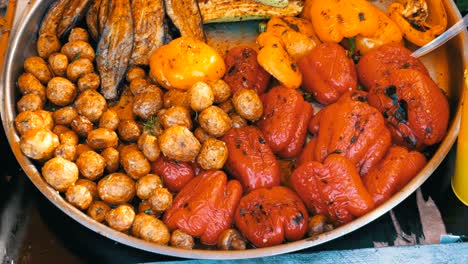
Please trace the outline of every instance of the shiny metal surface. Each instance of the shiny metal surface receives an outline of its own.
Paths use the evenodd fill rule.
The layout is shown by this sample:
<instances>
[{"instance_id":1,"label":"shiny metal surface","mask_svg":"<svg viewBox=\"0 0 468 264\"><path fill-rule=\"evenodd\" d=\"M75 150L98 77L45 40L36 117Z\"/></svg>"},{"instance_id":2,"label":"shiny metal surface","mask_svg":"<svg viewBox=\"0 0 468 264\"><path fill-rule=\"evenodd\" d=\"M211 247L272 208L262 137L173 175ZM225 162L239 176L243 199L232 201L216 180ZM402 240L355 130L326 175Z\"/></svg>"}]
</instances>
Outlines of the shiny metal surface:
<instances>
[{"instance_id":1,"label":"shiny metal surface","mask_svg":"<svg viewBox=\"0 0 468 264\"><path fill-rule=\"evenodd\" d=\"M342 236L359 228L376 219L397 205L417 189L435 170L445 157L452 146L458 134L460 118L460 100L462 92L466 89L463 79L463 69L468 67L468 38L466 30L434 53L422 58L424 63L428 66L430 73L440 87L446 91L451 105L451 119L448 134L428 164L407 186L378 208L348 224L324 234L313 240L307 239L272 247L239 251L182 250L167 246L156 245L130 236L112 229L93 220L64 200L59 193L49 186L42 178L35 164L21 153L19 146L19 137L14 128L13 121L16 115L16 102L19 96L15 83L22 70L22 64L24 59L35 54L35 45L37 30L43 15L50 4L53 0L44 0L33 3L24 14L17 27L13 29L11 38L5 58L1 81L0 99L4 103L1 107L2 122L11 147L17 159L32 182L52 203L72 218L88 228L104 236L126 245L155 253L187 258L218 259L241 259L275 255L294 251L315 246ZM453 1L445 1L450 26L461 18Z\"/></svg>"}]
</instances>

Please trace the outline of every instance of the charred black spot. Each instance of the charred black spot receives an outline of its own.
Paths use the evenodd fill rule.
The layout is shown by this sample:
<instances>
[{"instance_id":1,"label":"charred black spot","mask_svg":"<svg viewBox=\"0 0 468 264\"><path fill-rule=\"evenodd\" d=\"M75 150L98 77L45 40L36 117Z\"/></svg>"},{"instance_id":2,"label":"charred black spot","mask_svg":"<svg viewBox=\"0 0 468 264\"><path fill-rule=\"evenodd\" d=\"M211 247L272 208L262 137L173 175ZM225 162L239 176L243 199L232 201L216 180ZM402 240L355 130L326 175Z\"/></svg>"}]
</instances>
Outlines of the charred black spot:
<instances>
[{"instance_id":1,"label":"charred black spot","mask_svg":"<svg viewBox=\"0 0 468 264\"><path fill-rule=\"evenodd\" d=\"M242 51L242 55L244 59L248 59L251 55L251 52L249 50L245 49Z\"/></svg>"},{"instance_id":2,"label":"charred black spot","mask_svg":"<svg viewBox=\"0 0 468 264\"><path fill-rule=\"evenodd\" d=\"M327 204L329 206L333 205L334 203L334 201L328 201Z\"/></svg>"},{"instance_id":3,"label":"charred black spot","mask_svg":"<svg viewBox=\"0 0 468 264\"><path fill-rule=\"evenodd\" d=\"M411 64L410 63L406 63L402 65L401 69L406 69L410 68Z\"/></svg>"},{"instance_id":4,"label":"charred black spot","mask_svg":"<svg viewBox=\"0 0 468 264\"><path fill-rule=\"evenodd\" d=\"M244 150L242 150L242 154L245 156L247 156L248 153Z\"/></svg>"},{"instance_id":5,"label":"charred black spot","mask_svg":"<svg viewBox=\"0 0 468 264\"><path fill-rule=\"evenodd\" d=\"M244 208L240 208L240 214L241 216L245 216L245 209Z\"/></svg>"},{"instance_id":6,"label":"charred black spot","mask_svg":"<svg viewBox=\"0 0 468 264\"><path fill-rule=\"evenodd\" d=\"M342 150L338 149L336 149L329 154L341 154L342 152Z\"/></svg>"},{"instance_id":7,"label":"charred black spot","mask_svg":"<svg viewBox=\"0 0 468 264\"><path fill-rule=\"evenodd\" d=\"M291 67L293 71L297 71L297 66L294 62L293 64L292 62Z\"/></svg>"},{"instance_id":8,"label":"charred black spot","mask_svg":"<svg viewBox=\"0 0 468 264\"><path fill-rule=\"evenodd\" d=\"M404 138L404 139L407 143L413 147L415 147L417 144L417 140L414 136L410 135L405 137Z\"/></svg>"},{"instance_id":9,"label":"charred black spot","mask_svg":"<svg viewBox=\"0 0 468 264\"><path fill-rule=\"evenodd\" d=\"M234 73L236 70L236 66L234 65L232 65L228 70L227 74L230 75L234 74Z\"/></svg>"},{"instance_id":10,"label":"charred black spot","mask_svg":"<svg viewBox=\"0 0 468 264\"><path fill-rule=\"evenodd\" d=\"M357 136L353 136L350 141L351 144L353 144L357 141L358 137Z\"/></svg>"},{"instance_id":11,"label":"charred black spot","mask_svg":"<svg viewBox=\"0 0 468 264\"><path fill-rule=\"evenodd\" d=\"M292 29L297 32L299 32L299 29L297 25L296 24L288 23L286 24Z\"/></svg>"},{"instance_id":12,"label":"charred black spot","mask_svg":"<svg viewBox=\"0 0 468 264\"><path fill-rule=\"evenodd\" d=\"M355 122L354 126L356 129L359 128L360 124L360 121L359 120Z\"/></svg>"},{"instance_id":13,"label":"charred black spot","mask_svg":"<svg viewBox=\"0 0 468 264\"><path fill-rule=\"evenodd\" d=\"M407 115L407 110L408 106L406 101L404 100L399 100L398 103L398 107L395 111L393 115L394 116L396 120L402 123L406 123L407 121L408 116Z\"/></svg>"},{"instance_id":14,"label":"charred black spot","mask_svg":"<svg viewBox=\"0 0 468 264\"><path fill-rule=\"evenodd\" d=\"M294 223L296 223L298 225L302 223L304 219L304 217L302 213L303 212L299 212L299 214L297 215L292 219Z\"/></svg>"},{"instance_id":15,"label":"charred black spot","mask_svg":"<svg viewBox=\"0 0 468 264\"><path fill-rule=\"evenodd\" d=\"M391 85L387 87L386 87L384 91L385 94L389 97L391 97L396 94L396 86L392 85Z\"/></svg>"},{"instance_id":16,"label":"charred black spot","mask_svg":"<svg viewBox=\"0 0 468 264\"><path fill-rule=\"evenodd\" d=\"M265 144L265 139L263 137L259 137L258 140L260 144Z\"/></svg>"},{"instance_id":17,"label":"charred black spot","mask_svg":"<svg viewBox=\"0 0 468 264\"><path fill-rule=\"evenodd\" d=\"M328 181L324 179L321 179L321 182L325 184L328 184Z\"/></svg>"},{"instance_id":18,"label":"charred black spot","mask_svg":"<svg viewBox=\"0 0 468 264\"><path fill-rule=\"evenodd\" d=\"M340 15L342 14L338 14L336 17L337 21L339 24L343 24L344 22L344 20L342 16Z\"/></svg>"},{"instance_id":19,"label":"charred black spot","mask_svg":"<svg viewBox=\"0 0 468 264\"><path fill-rule=\"evenodd\" d=\"M187 202L183 204L184 209L185 208L188 208L189 207L189 203Z\"/></svg>"},{"instance_id":20,"label":"charred black spot","mask_svg":"<svg viewBox=\"0 0 468 264\"><path fill-rule=\"evenodd\" d=\"M432 129L430 127L426 127L425 132L428 134L432 132Z\"/></svg>"},{"instance_id":21,"label":"charred black spot","mask_svg":"<svg viewBox=\"0 0 468 264\"><path fill-rule=\"evenodd\" d=\"M358 14L359 20L360 21L364 21L365 19L365 14L361 12Z\"/></svg>"},{"instance_id":22,"label":"charred black spot","mask_svg":"<svg viewBox=\"0 0 468 264\"><path fill-rule=\"evenodd\" d=\"M240 149L241 145L241 143L240 139L236 138L235 141L235 147L238 149Z\"/></svg>"},{"instance_id":23,"label":"charred black spot","mask_svg":"<svg viewBox=\"0 0 468 264\"><path fill-rule=\"evenodd\" d=\"M274 48L278 48L278 45L276 43L271 46Z\"/></svg>"}]
</instances>

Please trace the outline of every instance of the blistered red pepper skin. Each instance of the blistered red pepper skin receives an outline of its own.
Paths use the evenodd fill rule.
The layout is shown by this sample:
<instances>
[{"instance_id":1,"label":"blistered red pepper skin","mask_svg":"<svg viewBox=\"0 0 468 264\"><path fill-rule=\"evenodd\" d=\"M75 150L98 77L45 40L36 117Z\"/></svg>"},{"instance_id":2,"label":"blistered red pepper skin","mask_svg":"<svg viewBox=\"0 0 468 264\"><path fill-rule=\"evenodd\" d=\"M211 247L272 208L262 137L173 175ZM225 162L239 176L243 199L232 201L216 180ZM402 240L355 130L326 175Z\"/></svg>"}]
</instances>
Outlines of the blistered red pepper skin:
<instances>
[{"instance_id":1,"label":"blistered red pepper skin","mask_svg":"<svg viewBox=\"0 0 468 264\"><path fill-rule=\"evenodd\" d=\"M440 142L444 137L447 131L449 116L449 106L447 98L430 77L420 71L412 69L398 69L392 71L388 77L385 85L377 85L369 94L369 103L381 111L386 118L387 123L392 133L393 138L396 144L402 145L414 149L420 149Z\"/></svg>"},{"instance_id":2,"label":"blistered red pepper skin","mask_svg":"<svg viewBox=\"0 0 468 264\"><path fill-rule=\"evenodd\" d=\"M314 154L316 143L316 137L313 137L305 146L302 151L295 163L296 167L298 167L303 164L309 162L314 161Z\"/></svg>"},{"instance_id":3,"label":"blistered red pepper skin","mask_svg":"<svg viewBox=\"0 0 468 264\"><path fill-rule=\"evenodd\" d=\"M255 189L263 187L272 187L280 184L279 168L278 161L268 145L262 132L256 127L250 126L239 128L231 128L222 138L228 149L228 158L224 168L228 171L228 173L240 181L243 186L245 191L249 192Z\"/></svg>"},{"instance_id":4,"label":"blistered red pepper skin","mask_svg":"<svg viewBox=\"0 0 468 264\"><path fill-rule=\"evenodd\" d=\"M302 87L307 91L311 93L319 103L326 105L337 101L342 94L357 89L357 75L355 65L350 57L348 57L344 48L338 44L329 42L320 44L305 56L298 61L299 68L303 75L303 80Z\"/></svg>"},{"instance_id":5,"label":"blistered red pepper skin","mask_svg":"<svg viewBox=\"0 0 468 264\"><path fill-rule=\"evenodd\" d=\"M295 241L301 239L307 233L308 217L307 210L299 197L292 191L288 188L280 186L269 188L261 188L254 191L241 198L240 202L235 214L235 224L242 233L251 243L257 247L263 247L272 246L280 244L284 241Z\"/></svg>"},{"instance_id":6,"label":"blistered red pepper skin","mask_svg":"<svg viewBox=\"0 0 468 264\"><path fill-rule=\"evenodd\" d=\"M385 80L394 69L413 69L418 70L429 76L429 74L425 66L420 60L411 56L412 52L401 45L393 44L385 45L371 51L362 56L357 66L357 72L360 83L365 86L369 92L378 84L382 82L385 86Z\"/></svg>"},{"instance_id":7,"label":"blistered red pepper skin","mask_svg":"<svg viewBox=\"0 0 468 264\"><path fill-rule=\"evenodd\" d=\"M198 237L203 244L211 245L216 244L218 238L222 231L231 227L236 207L237 207L242 194L242 188L240 183L236 180L232 180L228 181L225 173L221 171L205 171L198 176L192 179L175 197L171 208L166 211L163 217L163 221L171 231L179 229L193 236Z\"/></svg>"},{"instance_id":8,"label":"blistered red pepper skin","mask_svg":"<svg viewBox=\"0 0 468 264\"><path fill-rule=\"evenodd\" d=\"M257 52L251 48L246 46L238 46L229 50L225 56L226 73L223 79L231 88L233 93L242 88L253 89L260 95L266 90L271 77L272 76L260 66L257 61Z\"/></svg>"},{"instance_id":9,"label":"blistered red pepper skin","mask_svg":"<svg viewBox=\"0 0 468 264\"><path fill-rule=\"evenodd\" d=\"M177 192L181 190L195 175L192 167L190 163L186 162L182 162L173 160L167 158L162 155L160 155L156 161L152 163L152 172L158 175L163 178L164 186L172 192Z\"/></svg>"},{"instance_id":10,"label":"blistered red pepper skin","mask_svg":"<svg viewBox=\"0 0 468 264\"><path fill-rule=\"evenodd\" d=\"M383 116L378 110L367 103L367 93L363 91L353 91L344 95L336 102L322 109L311 121L309 125L311 132L316 138L315 148L312 152L314 156L309 158L316 161L323 162L327 156L333 153L338 153L350 159L356 166L360 175L365 175L376 163L382 159L391 143L391 134L385 123Z\"/></svg>"},{"instance_id":11,"label":"blistered red pepper skin","mask_svg":"<svg viewBox=\"0 0 468 264\"><path fill-rule=\"evenodd\" d=\"M287 88L283 86L276 86L262 96L262 100L264 107L264 116L257 122L258 126L264 135L273 152L284 158L291 158L297 156L300 152L304 144L306 136L308 123L313 114L312 106L304 100L301 93L294 89Z\"/></svg>"},{"instance_id":12,"label":"blistered red pepper skin","mask_svg":"<svg viewBox=\"0 0 468 264\"><path fill-rule=\"evenodd\" d=\"M395 193L403 188L426 164L426 160L423 154L417 151L409 151L405 148L398 146L392 146L383 160L382 160L375 167L371 169L369 173L363 177L363 182L374 201L376 205L380 205L386 201Z\"/></svg>"},{"instance_id":13,"label":"blistered red pepper skin","mask_svg":"<svg viewBox=\"0 0 468 264\"><path fill-rule=\"evenodd\" d=\"M357 171L353 163L349 159L337 154L332 154L325 159L324 164L315 161L306 163L298 167L291 176L291 181L294 189L302 199L311 212L325 215L338 224L343 224L351 221L355 218L363 215L374 208L374 201L364 186L360 176Z\"/></svg>"}]
</instances>

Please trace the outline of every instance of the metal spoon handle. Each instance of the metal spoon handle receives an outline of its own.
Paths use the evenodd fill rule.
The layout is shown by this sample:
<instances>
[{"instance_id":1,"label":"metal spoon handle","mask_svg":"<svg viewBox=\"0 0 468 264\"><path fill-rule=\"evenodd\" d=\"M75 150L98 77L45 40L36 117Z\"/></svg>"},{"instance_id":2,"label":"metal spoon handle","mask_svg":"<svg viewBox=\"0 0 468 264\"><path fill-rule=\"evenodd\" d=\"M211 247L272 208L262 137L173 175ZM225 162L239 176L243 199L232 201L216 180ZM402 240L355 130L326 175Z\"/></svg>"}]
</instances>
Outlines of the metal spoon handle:
<instances>
[{"instance_id":1,"label":"metal spoon handle","mask_svg":"<svg viewBox=\"0 0 468 264\"><path fill-rule=\"evenodd\" d=\"M416 58L423 56L430 52L439 47L455 36L460 32L467 27L468 23L468 14L464 16L462 20L461 20L456 23L446 31L425 45L421 47L414 52L410 55Z\"/></svg>"}]
</instances>

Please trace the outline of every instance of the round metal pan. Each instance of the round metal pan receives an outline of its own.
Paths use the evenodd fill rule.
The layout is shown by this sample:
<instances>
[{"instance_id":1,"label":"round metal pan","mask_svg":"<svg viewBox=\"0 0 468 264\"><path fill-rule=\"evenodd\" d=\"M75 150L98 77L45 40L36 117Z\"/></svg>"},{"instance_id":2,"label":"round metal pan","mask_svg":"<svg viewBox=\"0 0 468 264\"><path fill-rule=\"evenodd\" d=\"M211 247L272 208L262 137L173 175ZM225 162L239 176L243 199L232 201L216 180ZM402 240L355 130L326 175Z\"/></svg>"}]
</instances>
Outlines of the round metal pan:
<instances>
[{"instance_id":1,"label":"round metal pan","mask_svg":"<svg viewBox=\"0 0 468 264\"><path fill-rule=\"evenodd\" d=\"M36 54L35 44L38 28L41 20L52 0L37 1L28 8L17 26L13 30L5 59L1 80L1 87L0 98L3 103L1 107L2 122L11 147L22 168L33 183L51 202L72 218L88 228L112 240L143 250L161 254L186 258L217 259L242 259L275 255L299 250L315 246L342 236L351 232L365 225L381 216L400 203L418 188L436 169L450 150L458 134L460 118L460 99L464 90L463 71L468 64L468 40L466 31L455 38L435 52L423 58L423 61L429 69L431 75L440 87L446 91L451 107L451 116L449 129L447 135L425 168L404 188L385 203L367 214L345 225L323 234L314 239L305 239L272 247L234 251L194 250L183 250L172 247L153 244L114 230L89 218L88 216L65 201L60 194L46 183L41 176L36 166L25 156L21 152L19 146L19 137L15 130L13 123L16 115L16 102L19 97L19 93L16 87L16 80L23 70L22 66L25 58ZM450 25L461 18L460 14L453 1L444 1ZM390 1L377 1L381 4L386 4Z\"/></svg>"}]
</instances>

